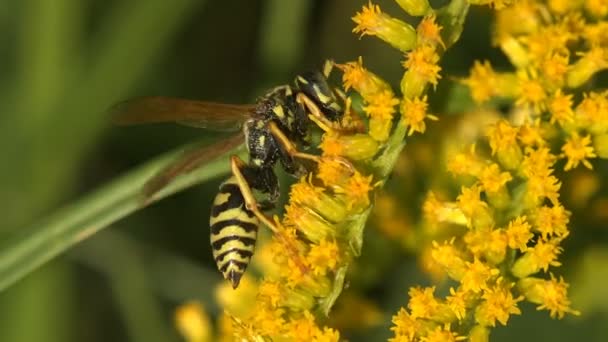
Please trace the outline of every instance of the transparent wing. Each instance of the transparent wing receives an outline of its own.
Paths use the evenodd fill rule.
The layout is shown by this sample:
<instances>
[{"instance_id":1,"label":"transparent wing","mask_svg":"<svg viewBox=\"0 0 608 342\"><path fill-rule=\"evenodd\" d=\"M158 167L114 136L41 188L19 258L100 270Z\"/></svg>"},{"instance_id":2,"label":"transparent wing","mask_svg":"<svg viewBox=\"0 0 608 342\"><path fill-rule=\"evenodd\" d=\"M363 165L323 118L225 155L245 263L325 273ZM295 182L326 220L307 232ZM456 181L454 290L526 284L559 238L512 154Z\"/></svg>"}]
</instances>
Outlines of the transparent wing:
<instances>
[{"instance_id":1,"label":"transparent wing","mask_svg":"<svg viewBox=\"0 0 608 342\"><path fill-rule=\"evenodd\" d=\"M236 105L158 96L160 97L147 97L137 98L116 104L111 109L115 123L121 125L131 125L151 123L174 122L190 126L199 127L222 131L235 131L242 127L244 121L250 118L255 109L255 105Z\"/></svg>"},{"instance_id":2,"label":"transparent wing","mask_svg":"<svg viewBox=\"0 0 608 342\"><path fill-rule=\"evenodd\" d=\"M235 148L244 142L244 135L240 133L233 136L213 144L201 147L197 147L186 151L171 164L153 177L144 185L143 194L146 202L155 194L173 181L172 180L181 175L186 174L196 169L205 163Z\"/></svg>"}]
</instances>

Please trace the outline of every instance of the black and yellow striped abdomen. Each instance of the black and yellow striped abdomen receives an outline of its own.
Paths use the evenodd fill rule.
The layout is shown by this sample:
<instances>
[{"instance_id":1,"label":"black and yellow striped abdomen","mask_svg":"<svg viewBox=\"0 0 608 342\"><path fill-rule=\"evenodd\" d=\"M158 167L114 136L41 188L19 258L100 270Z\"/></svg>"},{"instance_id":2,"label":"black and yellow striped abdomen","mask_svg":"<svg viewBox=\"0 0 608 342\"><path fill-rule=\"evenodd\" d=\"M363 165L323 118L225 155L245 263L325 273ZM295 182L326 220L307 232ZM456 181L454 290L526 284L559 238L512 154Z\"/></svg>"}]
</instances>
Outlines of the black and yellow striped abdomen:
<instances>
[{"instance_id":1,"label":"black and yellow striped abdomen","mask_svg":"<svg viewBox=\"0 0 608 342\"><path fill-rule=\"evenodd\" d=\"M247 267L254 252L259 224L258 218L250 211L246 209L245 201L235 177L231 177L220 185L219 193L215 198L210 215L211 243L213 254L217 267L226 279L231 281L233 288L237 287L243 274Z\"/></svg>"}]
</instances>

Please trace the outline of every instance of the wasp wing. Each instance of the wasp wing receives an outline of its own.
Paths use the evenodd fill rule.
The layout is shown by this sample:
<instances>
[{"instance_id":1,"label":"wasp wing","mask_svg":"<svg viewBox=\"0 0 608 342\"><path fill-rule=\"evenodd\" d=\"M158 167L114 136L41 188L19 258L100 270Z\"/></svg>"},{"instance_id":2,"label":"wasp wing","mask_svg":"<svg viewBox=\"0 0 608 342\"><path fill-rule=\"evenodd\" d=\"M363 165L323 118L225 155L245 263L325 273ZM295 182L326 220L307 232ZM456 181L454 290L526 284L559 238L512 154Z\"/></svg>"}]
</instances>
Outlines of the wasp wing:
<instances>
[{"instance_id":1,"label":"wasp wing","mask_svg":"<svg viewBox=\"0 0 608 342\"><path fill-rule=\"evenodd\" d=\"M158 96L137 98L116 104L111 109L115 123L121 125L130 125L151 123L174 122L190 126L199 127L222 131L235 131L242 127L245 120L250 118L255 109L255 105L236 105Z\"/></svg>"},{"instance_id":2,"label":"wasp wing","mask_svg":"<svg viewBox=\"0 0 608 342\"><path fill-rule=\"evenodd\" d=\"M172 163L157 174L145 183L143 191L144 199L147 202L157 193L170 183L174 179L179 176L186 174L196 169L205 163L235 148L244 142L244 133L240 133L213 144L187 150Z\"/></svg>"}]
</instances>

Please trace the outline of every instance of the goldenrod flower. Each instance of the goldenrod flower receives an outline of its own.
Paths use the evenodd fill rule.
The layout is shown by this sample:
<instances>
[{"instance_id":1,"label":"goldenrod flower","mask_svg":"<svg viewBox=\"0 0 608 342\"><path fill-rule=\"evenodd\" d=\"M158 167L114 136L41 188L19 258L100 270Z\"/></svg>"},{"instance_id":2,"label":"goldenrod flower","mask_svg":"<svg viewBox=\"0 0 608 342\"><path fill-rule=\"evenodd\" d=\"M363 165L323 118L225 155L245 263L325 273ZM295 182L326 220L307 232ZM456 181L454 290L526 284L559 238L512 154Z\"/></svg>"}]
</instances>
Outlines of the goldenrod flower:
<instances>
[{"instance_id":1,"label":"goldenrod flower","mask_svg":"<svg viewBox=\"0 0 608 342\"><path fill-rule=\"evenodd\" d=\"M522 175L528 178L549 176L553 171L552 169L553 165L558 158L550 152L549 148L545 147L539 147L541 148L534 149L530 148L526 150L526 154L520 166L520 171Z\"/></svg>"},{"instance_id":2,"label":"goldenrod flower","mask_svg":"<svg viewBox=\"0 0 608 342\"><path fill-rule=\"evenodd\" d=\"M402 123L408 127L408 135L412 135L415 131L416 132L424 133L426 129L426 125L424 121L427 118L431 120L439 120L436 116L426 113L428 105L426 96L425 96L421 98L405 99L402 103L401 107L401 111L403 118Z\"/></svg>"},{"instance_id":3,"label":"goldenrod flower","mask_svg":"<svg viewBox=\"0 0 608 342\"><path fill-rule=\"evenodd\" d=\"M332 329L327 328L321 329L317 326L314 320L314 316L306 310L301 318L291 321L288 325L287 329L289 332L287 336L291 341L298 341L305 342L309 341L328 342L335 342L339 341L339 333Z\"/></svg>"},{"instance_id":4,"label":"goldenrod flower","mask_svg":"<svg viewBox=\"0 0 608 342\"><path fill-rule=\"evenodd\" d=\"M530 224L527 221L525 216L519 216L510 221L505 231L509 247L513 249L517 249L523 252L528 249L527 244L529 240L533 237Z\"/></svg>"},{"instance_id":5,"label":"goldenrod flower","mask_svg":"<svg viewBox=\"0 0 608 342\"><path fill-rule=\"evenodd\" d=\"M488 289L488 283L494 279L500 274L499 270L491 267L480 261L479 259L475 258L473 262L466 262L467 268L461 280L461 285L464 291L470 291L477 293Z\"/></svg>"},{"instance_id":6,"label":"goldenrod flower","mask_svg":"<svg viewBox=\"0 0 608 342\"><path fill-rule=\"evenodd\" d=\"M373 188L373 185L371 183L373 176L364 176L358 172L354 172L356 173L350 178L343 188L336 190L340 193L345 194L346 198L347 208L350 210L354 208L362 208L367 207L370 203L369 194Z\"/></svg>"},{"instance_id":7,"label":"goldenrod flower","mask_svg":"<svg viewBox=\"0 0 608 342\"><path fill-rule=\"evenodd\" d=\"M576 122L578 127L587 129L591 134L603 134L608 132L608 100L605 93L590 92L585 94L583 100L576 106L575 113Z\"/></svg>"},{"instance_id":8,"label":"goldenrod flower","mask_svg":"<svg viewBox=\"0 0 608 342\"><path fill-rule=\"evenodd\" d=\"M210 320L201 303L197 302L188 302L176 308L175 315L175 320L177 329L187 342L208 342L212 341L212 330Z\"/></svg>"},{"instance_id":9,"label":"goldenrod flower","mask_svg":"<svg viewBox=\"0 0 608 342\"><path fill-rule=\"evenodd\" d=\"M467 338L463 336L460 336L456 333L451 331L449 325L445 325L443 326L438 326L427 334L427 336L422 337L419 341L428 342L452 342L461 341Z\"/></svg>"},{"instance_id":10,"label":"goldenrod flower","mask_svg":"<svg viewBox=\"0 0 608 342\"><path fill-rule=\"evenodd\" d=\"M551 116L550 123L552 124L556 122L563 126L570 123L574 120L574 112L572 108L572 95L567 95L562 92L559 88L553 95L549 103L549 109Z\"/></svg>"},{"instance_id":11,"label":"goldenrod flower","mask_svg":"<svg viewBox=\"0 0 608 342\"><path fill-rule=\"evenodd\" d=\"M458 206L467 217L469 222L469 226L479 229L484 229L493 226L494 222L487 203L480 198L480 194L483 189L477 184L470 187L461 187L461 193L457 198Z\"/></svg>"},{"instance_id":12,"label":"goldenrod flower","mask_svg":"<svg viewBox=\"0 0 608 342\"><path fill-rule=\"evenodd\" d=\"M608 16L608 3L604 0L585 0L584 2L584 6L587 13L592 16L598 19L606 17L607 14Z\"/></svg>"},{"instance_id":13,"label":"goldenrod flower","mask_svg":"<svg viewBox=\"0 0 608 342\"><path fill-rule=\"evenodd\" d=\"M589 169L593 168L591 164L587 159L597 157L591 145L591 138L589 135L581 137L575 131L568 139L566 143L562 147L563 156L567 158L567 162L563 169L567 171L578 166L580 162Z\"/></svg>"},{"instance_id":14,"label":"goldenrod flower","mask_svg":"<svg viewBox=\"0 0 608 342\"><path fill-rule=\"evenodd\" d=\"M382 142L387 140L390 134L392 128L393 116L396 111L395 106L399 104L399 100L395 98L393 92L388 90L385 90L368 97L366 100L368 104L362 109L370 116L369 129L369 135L376 140Z\"/></svg>"},{"instance_id":15,"label":"goldenrod flower","mask_svg":"<svg viewBox=\"0 0 608 342\"><path fill-rule=\"evenodd\" d=\"M560 204L549 207L550 206L544 206L537 209L533 215L533 219L535 230L539 232L544 239L547 240L551 237L554 236L561 239L565 238L569 233L568 226L570 213Z\"/></svg>"},{"instance_id":16,"label":"goldenrod flower","mask_svg":"<svg viewBox=\"0 0 608 342\"><path fill-rule=\"evenodd\" d=\"M445 45L441 37L440 30L441 32L442 27L437 24L435 15L431 15L422 19L422 20L417 27L418 40L420 44L439 45L445 49ZM423 1L426 2L426 0Z\"/></svg>"},{"instance_id":17,"label":"goldenrod flower","mask_svg":"<svg viewBox=\"0 0 608 342\"><path fill-rule=\"evenodd\" d=\"M505 184L513 179L510 173L506 171L502 172L497 163L492 163L484 168L479 176L479 180L488 197L488 201L497 208L502 208L507 206L510 200L510 196Z\"/></svg>"},{"instance_id":18,"label":"goldenrod flower","mask_svg":"<svg viewBox=\"0 0 608 342\"><path fill-rule=\"evenodd\" d=\"M482 159L476 155L475 149L477 145L473 144L464 152L458 153L450 157L447 164L447 170L455 176L460 175L468 175L478 177L481 173L485 166L485 165Z\"/></svg>"},{"instance_id":19,"label":"goldenrod flower","mask_svg":"<svg viewBox=\"0 0 608 342\"><path fill-rule=\"evenodd\" d=\"M522 72L518 73L519 85L519 90L518 97L516 101L516 105L531 109L536 114L541 113L546 107L546 101L548 97L547 92L535 73Z\"/></svg>"},{"instance_id":20,"label":"goldenrod flower","mask_svg":"<svg viewBox=\"0 0 608 342\"><path fill-rule=\"evenodd\" d=\"M439 57L434 46L430 45L419 45L413 50L406 54L406 59L402 64L407 69L401 81L401 91L405 99L411 99L415 97L419 97L422 93L427 84L431 84L436 87L438 80L442 77L438 74L441 68L438 64Z\"/></svg>"},{"instance_id":21,"label":"goldenrod flower","mask_svg":"<svg viewBox=\"0 0 608 342\"><path fill-rule=\"evenodd\" d=\"M381 11L380 6L372 4L370 0L368 5L363 7L362 11L357 13L352 19L357 25L352 31L364 35L374 35L385 41L394 47L404 52L411 50L414 46L416 42L416 35L415 31L411 26L400 20L391 17Z\"/></svg>"},{"instance_id":22,"label":"goldenrod flower","mask_svg":"<svg viewBox=\"0 0 608 342\"><path fill-rule=\"evenodd\" d=\"M363 62L360 56L356 62L350 62L343 64L337 64L336 67L342 70L343 74L342 78L345 90L353 89L359 93L364 99L368 99L376 94L388 91L392 92L390 85L385 81L370 71L363 67Z\"/></svg>"},{"instance_id":23,"label":"goldenrod flower","mask_svg":"<svg viewBox=\"0 0 608 342\"><path fill-rule=\"evenodd\" d=\"M587 81L596 73L604 69L608 68L608 55L604 48L599 46L593 47L588 51L582 54L582 57L571 66L567 75L567 83L570 88L577 88Z\"/></svg>"},{"instance_id":24,"label":"goldenrod flower","mask_svg":"<svg viewBox=\"0 0 608 342\"><path fill-rule=\"evenodd\" d=\"M460 289L456 290L452 287L450 287L450 295L446 297L446 303L455 315L458 320L463 320L465 317L467 309L470 305L468 297L470 297L469 293Z\"/></svg>"},{"instance_id":25,"label":"goldenrod flower","mask_svg":"<svg viewBox=\"0 0 608 342\"><path fill-rule=\"evenodd\" d=\"M499 94L499 87L498 85L499 81L498 76L494 71L489 61L475 61L473 66L471 69L469 77L461 80L461 82L469 87L473 100L478 103L482 103Z\"/></svg>"},{"instance_id":26,"label":"goldenrod flower","mask_svg":"<svg viewBox=\"0 0 608 342\"><path fill-rule=\"evenodd\" d=\"M570 301L567 296L567 290L570 285L566 284L561 276L558 281L552 274L550 280L546 280L537 278L528 278L522 279L518 282L518 286L521 290L527 300L533 303L540 304L537 310L549 310L552 318L556 317L561 319L567 313L578 315L581 313L570 308Z\"/></svg>"},{"instance_id":27,"label":"goldenrod flower","mask_svg":"<svg viewBox=\"0 0 608 342\"><path fill-rule=\"evenodd\" d=\"M506 325L511 314L521 314L521 310L517 307L517 303L523 299L523 297L514 298L509 286L498 282L498 284L490 287L485 290L482 296L484 300L477 308L475 312L475 318L477 323L484 326L495 326L497 320L499 322L503 325Z\"/></svg>"},{"instance_id":28,"label":"goldenrod flower","mask_svg":"<svg viewBox=\"0 0 608 342\"><path fill-rule=\"evenodd\" d=\"M395 333L395 337L389 340L394 342L401 341L414 341L414 338L420 330L421 323L414 318L408 313L406 309L401 308L397 314L392 317L392 323L395 325L390 329Z\"/></svg>"},{"instance_id":29,"label":"goldenrod flower","mask_svg":"<svg viewBox=\"0 0 608 342\"><path fill-rule=\"evenodd\" d=\"M560 54L562 53L552 53L549 57L545 58L541 61L540 69L543 77L552 87L561 87L565 80L566 74L568 70L569 59L568 55Z\"/></svg>"},{"instance_id":30,"label":"goldenrod flower","mask_svg":"<svg viewBox=\"0 0 608 342\"><path fill-rule=\"evenodd\" d=\"M432 256L435 261L445 269L448 274L452 279L460 281L467 271L468 264L461 258L462 252L453 245L454 240L441 244L433 241L433 245Z\"/></svg>"},{"instance_id":31,"label":"goldenrod flower","mask_svg":"<svg viewBox=\"0 0 608 342\"><path fill-rule=\"evenodd\" d=\"M326 275L328 271L335 271L336 266L340 260L340 251L338 246L335 241L321 240L318 245L313 245L307 255L307 261L314 275L318 276L322 276Z\"/></svg>"},{"instance_id":32,"label":"goldenrod flower","mask_svg":"<svg viewBox=\"0 0 608 342\"><path fill-rule=\"evenodd\" d=\"M518 138L521 143L525 146L530 147L537 147L546 145L546 141L544 138L544 131L539 118L531 122L529 121L519 127L519 132Z\"/></svg>"},{"instance_id":33,"label":"goldenrod flower","mask_svg":"<svg viewBox=\"0 0 608 342\"><path fill-rule=\"evenodd\" d=\"M439 306L439 302L435 299L434 294L435 287L426 288L414 287L415 288L410 288L409 292L410 300L408 304L411 313L411 317L415 319L418 318L430 318L434 316Z\"/></svg>"},{"instance_id":34,"label":"goldenrod flower","mask_svg":"<svg viewBox=\"0 0 608 342\"><path fill-rule=\"evenodd\" d=\"M488 130L487 135L489 139L489 144L493 155L497 155L498 159L502 165L504 167L508 170L516 169L521 162L523 156L521 149L517 143L518 128L513 126L504 120L500 120L496 124L491 126Z\"/></svg>"},{"instance_id":35,"label":"goldenrod flower","mask_svg":"<svg viewBox=\"0 0 608 342\"><path fill-rule=\"evenodd\" d=\"M528 249L526 253L515 261L511 270L514 275L519 278L522 278L538 272L541 270L546 271L548 270L549 266L559 266L562 264L556 259L563 249L558 246L558 242L554 240L550 240L548 241L538 241L536 245Z\"/></svg>"}]
</instances>

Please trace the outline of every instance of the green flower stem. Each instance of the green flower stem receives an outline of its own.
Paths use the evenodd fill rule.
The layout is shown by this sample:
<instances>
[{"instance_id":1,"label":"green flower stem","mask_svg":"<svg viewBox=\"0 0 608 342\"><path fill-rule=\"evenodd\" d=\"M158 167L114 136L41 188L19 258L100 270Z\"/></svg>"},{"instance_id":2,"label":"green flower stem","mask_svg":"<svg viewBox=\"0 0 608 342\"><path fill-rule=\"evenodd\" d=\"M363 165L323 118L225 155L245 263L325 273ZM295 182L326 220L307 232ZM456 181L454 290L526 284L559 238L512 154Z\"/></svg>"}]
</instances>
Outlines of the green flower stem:
<instances>
[{"instance_id":1,"label":"green flower stem","mask_svg":"<svg viewBox=\"0 0 608 342\"><path fill-rule=\"evenodd\" d=\"M3 242L0 252L0 291L8 287L60 253L120 219L150 204L187 188L225 173L229 171L229 155L234 154L237 150L232 151L188 174L181 176L153 196L148 203L144 203L141 192L146 181L170 164L183 153L184 148L168 153L131 171L72 204L56 212L34 225L17 230L18 234Z\"/></svg>"}]
</instances>

